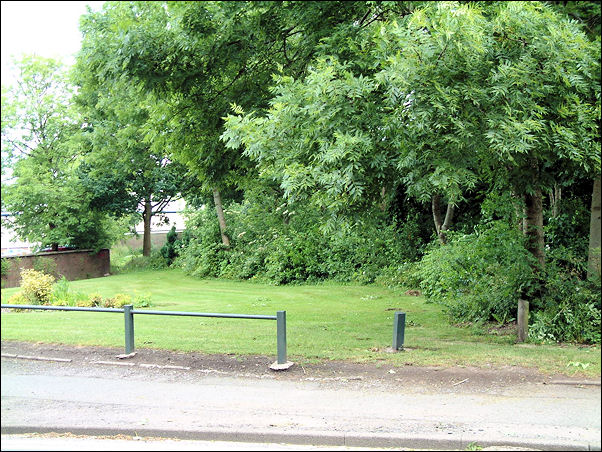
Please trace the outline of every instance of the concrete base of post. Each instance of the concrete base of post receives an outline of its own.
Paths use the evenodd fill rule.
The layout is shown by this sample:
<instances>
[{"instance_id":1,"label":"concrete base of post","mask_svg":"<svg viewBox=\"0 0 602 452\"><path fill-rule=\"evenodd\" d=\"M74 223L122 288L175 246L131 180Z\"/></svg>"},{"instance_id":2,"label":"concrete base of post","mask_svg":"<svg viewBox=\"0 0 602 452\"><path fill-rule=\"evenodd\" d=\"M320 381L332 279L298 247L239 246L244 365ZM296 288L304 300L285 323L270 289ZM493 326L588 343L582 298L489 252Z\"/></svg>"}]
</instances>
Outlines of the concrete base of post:
<instances>
[{"instance_id":1,"label":"concrete base of post","mask_svg":"<svg viewBox=\"0 0 602 452\"><path fill-rule=\"evenodd\" d=\"M115 356L119 359L125 359L134 357L137 353L136 351L133 352L128 354L123 354L117 355Z\"/></svg>"},{"instance_id":2,"label":"concrete base of post","mask_svg":"<svg viewBox=\"0 0 602 452\"><path fill-rule=\"evenodd\" d=\"M294 362L287 361L286 363L280 364L277 361L270 365L270 369L276 371L287 370L294 365Z\"/></svg>"}]
</instances>

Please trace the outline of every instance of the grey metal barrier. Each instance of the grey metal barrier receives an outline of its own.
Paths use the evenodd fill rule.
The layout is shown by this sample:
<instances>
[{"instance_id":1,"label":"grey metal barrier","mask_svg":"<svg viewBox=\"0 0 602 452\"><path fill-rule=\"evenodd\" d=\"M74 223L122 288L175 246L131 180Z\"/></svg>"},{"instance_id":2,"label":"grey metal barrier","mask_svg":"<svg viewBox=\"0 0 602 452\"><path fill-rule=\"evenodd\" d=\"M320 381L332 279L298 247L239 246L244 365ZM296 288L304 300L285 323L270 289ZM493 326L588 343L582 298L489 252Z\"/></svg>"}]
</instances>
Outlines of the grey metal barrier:
<instances>
[{"instance_id":1,"label":"grey metal barrier","mask_svg":"<svg viewBox=\"0 0 602 452\"><path fill-rule=\"evenodd\" d=\"M58 306L24 305L9 305L1 304L0 308L47 310L76 311L121 313L124 313L125 325L125 353L130 355L134 350L134 314L184 316L226 318L276 320L277 324L277 364L287 364L286 327L286 311L277 311L276 316L262 315L233 314L188 312L178 311L166 311L134 310L132 305L125 305L123 309L115 308L93 308Z\"/></svg>"}]
</instances>

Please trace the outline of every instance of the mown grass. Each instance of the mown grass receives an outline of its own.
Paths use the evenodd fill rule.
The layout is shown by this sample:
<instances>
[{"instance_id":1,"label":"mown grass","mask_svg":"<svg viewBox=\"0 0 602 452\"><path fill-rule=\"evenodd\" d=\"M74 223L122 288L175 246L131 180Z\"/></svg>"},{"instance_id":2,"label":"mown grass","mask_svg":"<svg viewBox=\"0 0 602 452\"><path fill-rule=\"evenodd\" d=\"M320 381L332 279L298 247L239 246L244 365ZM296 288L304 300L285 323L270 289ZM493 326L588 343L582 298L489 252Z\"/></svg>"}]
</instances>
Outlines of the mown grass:
<instances>
[{"instance_id":1,"label":"mown grass","mask_svg":"<svg viewBox=\"0 0 602 452\"><path fill-rule=\"evenodd\" d=\"M72 282L72 289L89 293L96 292L106 297L121 293L152 293L153 309L164 310L275 315L278 310L287 310L287 338L289 359L298 362L338 359L389 365L460 366L494 367L499 366L522 366L536 368L543 372L595 377L600 375L600 346L515 344L515 334L490 334L476 328L463 328L450 325L440 307L419 297L407 296L400 291L376 286L346 285L327 283L315 285L273 286L251 282L192 278L177 270L138 272ZM276 355L276 322L267 320L253 320L137 315L135 319L136 347L244 355ZM23 312L3 312L1 318L1 338L5 340L122 347L124 343L123 315L107 313L27 311ZM386 349L391 346L393 317L395 310L406 311L405 352L387 354ZM2 304L19 289L2 289Z\"/></svg>"}]
</instances>

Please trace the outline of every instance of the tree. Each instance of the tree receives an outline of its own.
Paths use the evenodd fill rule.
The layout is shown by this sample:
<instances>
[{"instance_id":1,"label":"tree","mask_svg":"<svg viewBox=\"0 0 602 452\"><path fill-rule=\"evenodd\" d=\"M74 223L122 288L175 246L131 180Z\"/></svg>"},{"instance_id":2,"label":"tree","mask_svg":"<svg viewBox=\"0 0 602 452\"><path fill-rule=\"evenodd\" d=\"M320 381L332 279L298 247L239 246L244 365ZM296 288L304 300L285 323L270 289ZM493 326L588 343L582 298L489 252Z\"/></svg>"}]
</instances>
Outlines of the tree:
<instances>
[{"instance_id":1,"label":"tree","mask_svg":"<svg viewBox=\"0 0 602 452\"><path fill-rule=\"evenodd\" d=\"M365 211L382 199L382 190L392 190L395 157L382 127L380 102L376 84L367 77L353 75L347 66L334 57L318 59L303 80L295 80L291 77L280 76L275 79L274 98L265 116L257 116L251 113L242 118L243 110L237 107L237 116L230 115L226 120L226 130L222 136L228 147L235 149L244 146L246 154L258 162L262 176L278 181L286 197L290 202L311 200L315 207L331 214L327 229L335 230L339 215Z\"/></svg>"},{"instance_id":2,"label":"tree","mask_svg":"<svg viewBox=\"0 0 602 452\"><path fill-rule=\"evenodd\" d=\"M600 110L599 48L582 33L579 27L540 3L499 3L482 10L475 6L443 2L425 6L399 21L382 24L375 33L371 49L378 75L362 79L344 70L345 64L323 59L316 62L316 70L299 82L279 77L271 107L264 116L230 116L223 138L233 148L242 143L259 164L274 167L283 187L293 188L291 193L318 192L328 206L346 205L355 193L370 193L380 186L379 177L363 178L378 169L383 155L390 154L399 172L393 176L406 183L410 192L436 195L441 188L452 204L478 179L513 192L524 199L528 248L541 270L544 264L542 193L557 183L567 182L576 174L600 174L599 114ZM537 282L528 297L537 297L541 287Z\"/></svg>"},{"instance_id":3,"label":"tree","mask_svg":"<svg viewBox=\"0 0 602 452\"><path fill-rule=\"evenodd\" d=\"M80 89L77 98L77 102L86 120L86 125L81 136L81 145L87 151L78 173L82 183L91 197L91 206L94 210L109 212L116 217L140 216L144 225L143 240L143 256L151 256L151 218L161 214L170 201L180 198L191 188L193 179L182 164L172 162L166 152L148 142L149 131L163 130L164 126L160 120L161 109L158 100L122 80L110 85L101 84L95 75L86 71L86 67L80 61L77 66L77 81Z\"/></svg>"},{"instance_id":4,"label":"tree","mask_svg":"<svg viewBox=\"0 0 602 452\"><path fill-rule=\"evenodd\" d=\"M504 179L514 192L524 197L526 212L526 234L529 239L529 249L543 268L545 263L543 221L542 193L572 178L577 174L600 174L600 148L598 123L600 106L599 48L584 35L576 24L565 19L541 4L515 3L504 6L492 22L492 32L495 37L494 56L495 67L487 81L493 102L489 108L487 137L491 147L491 169L497 175L504 171Z\"/></svg>"},{"instance_id":5,"label":"tree","mask_svg":"<svg viewBox=\"0 0 602 452\"><path fill-rule=\"evenodd\" d=\"M435 19L416 13L401 26L394 22L379 27L356 43L358 58L365 60L341 63L335 56L318 59L304 79L296 81L289 77L277 77L272 106L265 116L228 117L226 131L222 137L232 149L244 144L247 154L259 162L263 172L268 172L278 179L290 198L309 192L320 207L327 207L332 211L344 212L354 205L361 208L380 202L384 193L392 193L394 187L402 183L411 195L420 200L431 202L434 222L440 240L445 243L445 231L451 223L454 204L462 197L463 191L475 185L477 167L474 137L482 132L484 126L479 106L483 101L484 89L469 76L477 72L484 73L487 67L482 64L483 36L470 21L484 21L468 7L461 7L458 13L466 16L462 22L446 12L447 6L443 6ZM440 203L443 196L449 201L445 221L440 218ZM431 33L424 33L425 28L431 27Z\"/></svg>"},{"instance_id":6,"label":"tree","mask_svg":"<svg viewBox=\"0 0 602 452\"><path fill-rule=\"evenodd\" d=\"M2 162L12 170L11 180L2 187L3 207L14 215L10 225L21 238L57 249L59 245L68 245L83 248L99 248L110 243L111 221L104 214L91 211L89 207L90 197L85 191L75 173L81 157L73 141L80 128L75 114L71 108L72 87L68 84L66 72L60 63L55 60L29 56L23 58L17 65L20 75L17 85L7 91L6 105L11 113L9 124L2 129L3 152L6 156Z\"/></svg>"},{"instance_id":7,"label":"tree","mask_svg":"<svg viewBox=\"0 0 602 452\"><path fill-rule=\"evenodd\" d=\"M174 260L178 254L176 247L176 242L178 237L174 224L166 236L166 241L165 245L161 249L161 254L165 260L168 266L171 265Z\"/></svg>"},{"instance_id":8,"label":"tree","mask_svg":"<svg viewBox=\"0 0 602 452\"><path fill-rule=\"evenodd\" d=\"M487 21L478 9L453 3L440 3L418 11L400 25L396 22L383 25L374 37L379 44L375 56L381 69L375 77L385 88L386 121L391 143L398 153L398 169L409 194L422 201L430 200L435 228L441 244L446 244L446 231L451 226L456 205L463 197L465 192L475 187L479 163L478 157L486 144L478 139L484 131L483 108L486 92L481 82L489 67L484 57L490 38L483 32ZM441 217L441 202L444 198L447 202L445 218Z\"/></svg>"},{"instance_id":9,"label":"tree","mask_svg":"<svg viewBox=\"0 0 602 452\"><path fill-rule=\"evenodd\" d=\"M221 230L224 246L229 244L222 208L222 192L234 188L243 189L247 180L256 179L255 166L237 149L225 148L219 137L223 131L223 120L234 102L246 108L265 108L270 95L268 89L271 75L280 66L288 74L304 73L307 64L330 36L335 42L343 42L352 34L372 22L381 20L391 11L405 10L406 4L402 2L261 2L172 2L165 4L149 2L108 2L101 13L89 14L81 23L85 36L82 57L104 78L113 79L125 72L131 80L141 81L146 88L168 100L170 133L160 145L171 149L175 159L185 163L201 181L206 192L212 193Z\"/></svg>"}]
</instances>

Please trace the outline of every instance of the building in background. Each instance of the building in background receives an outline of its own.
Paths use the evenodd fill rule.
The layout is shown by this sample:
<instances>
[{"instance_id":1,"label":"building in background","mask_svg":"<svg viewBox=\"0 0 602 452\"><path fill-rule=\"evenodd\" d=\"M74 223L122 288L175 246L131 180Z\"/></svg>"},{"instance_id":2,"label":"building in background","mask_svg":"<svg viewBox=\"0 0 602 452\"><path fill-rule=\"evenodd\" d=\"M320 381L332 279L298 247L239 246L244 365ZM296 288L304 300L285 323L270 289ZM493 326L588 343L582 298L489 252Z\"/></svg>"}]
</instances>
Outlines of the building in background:
<instances>
[{"instance_id":1,"label":"building in background","mask_svg":"<svg viewBox=\"0 0 602 452\"><path fill-rule=\"evenodd\" d=\"M185 227L185 220L181 213L185 207L185 200L178 200L170 203L166 206L162 216L153 216L151 223L151 242L153 247L158 246L162 246L165 242L167 234L173 225L176 227L176 232L181 233ZM2 218L3 222L1 230L1 256L17 256L31 254L35 248L40 243L32 243L21 241L11 229L4 224L4 220L10 220L11 214L2 212ZM122 243L132 248L142 247L142 240L144 229L142 220L135 228L136 233L128 233ZM162 221L161 217L166 218L167 222Z\"/></svg>"},{"instance_id":2,"label":"building in background","mask_svg":"<svg viewBox=\"0 0 602 452\"><path fill-rule=\"evenodd\" d=\"M177 233L181 233L185 227L185 219L182 214L185 207L185 202L182 198L168 204L161 215L156 215L151 218L151 244L152 248L163 246L166 240L166 235L174 225ZM133 249L142 248L143 244L144 223L141 221L135 228L136 233L128 233L121 244Z\"/></svg>"},{"instance_id":3,"label":"building in background","mask_svg":"<svg viewBox=\"0 0 602 452\"><path fill-rule=\"evenodd\" d=\"M18 256L31 254L38 243L30 243L19 239L14 232L9 227L5 226L5 221L9 221L11 217L11 213L2 212L1 241L1 256Z\"/></svg>"}]
</instances>

